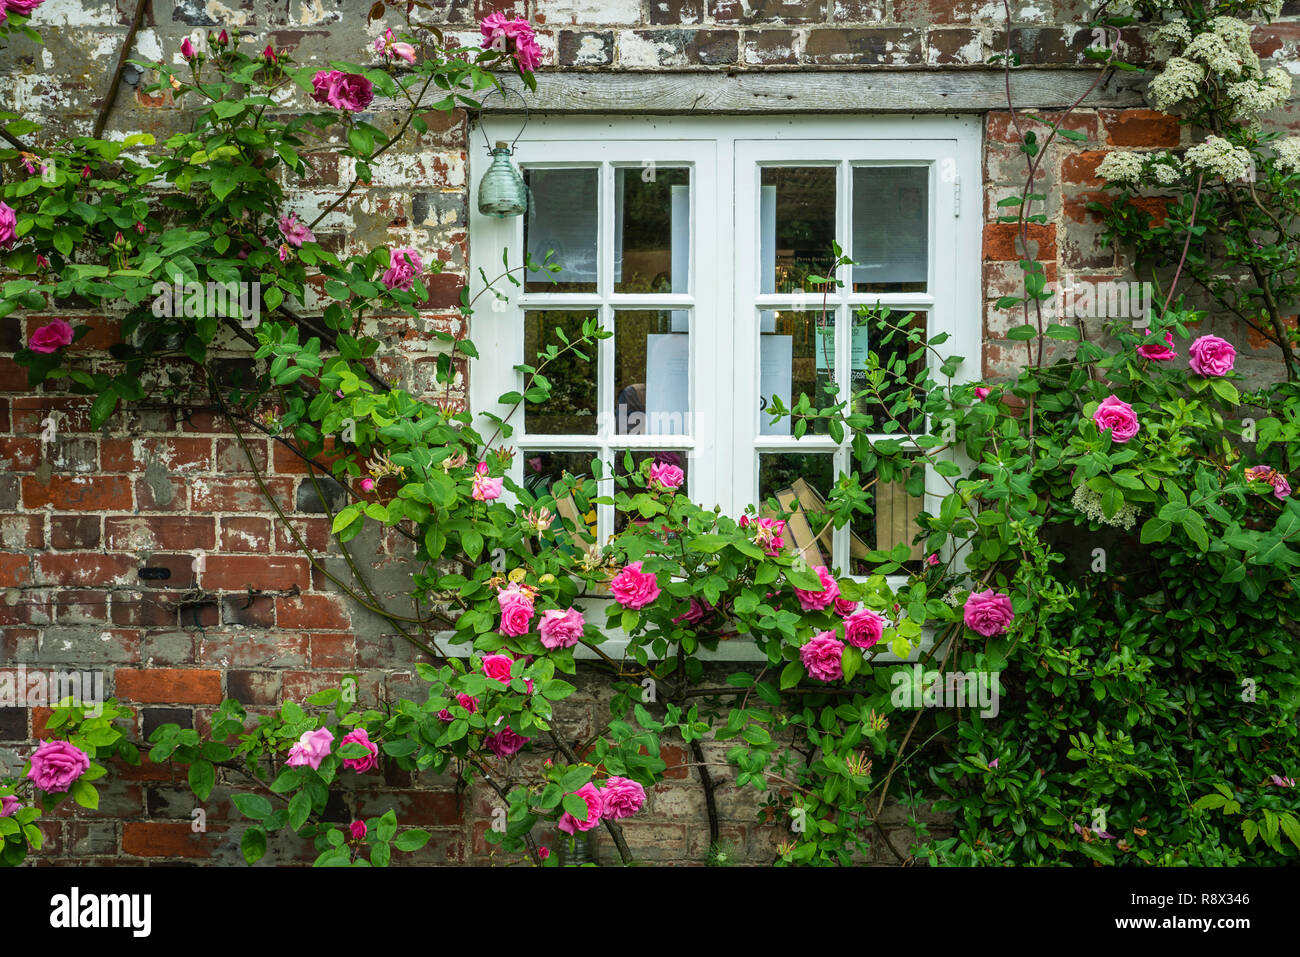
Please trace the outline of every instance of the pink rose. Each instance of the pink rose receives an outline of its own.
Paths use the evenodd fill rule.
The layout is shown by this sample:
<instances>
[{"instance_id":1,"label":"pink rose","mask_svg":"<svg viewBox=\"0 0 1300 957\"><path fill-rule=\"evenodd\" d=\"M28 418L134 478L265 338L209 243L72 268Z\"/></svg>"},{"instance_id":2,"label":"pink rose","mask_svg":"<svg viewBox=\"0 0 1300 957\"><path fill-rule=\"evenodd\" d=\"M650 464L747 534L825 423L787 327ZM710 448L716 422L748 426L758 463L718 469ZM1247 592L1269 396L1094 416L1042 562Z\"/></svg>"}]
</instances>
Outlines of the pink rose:
<instances>
[{"instance_id":1,"label":"pink rose","mask_svg":"<svg viewBox=\"0 0 1300 957\"><path fill-rule=\"evenodd\" d=\"M654 574L641 572L642 561L638 560L627 565L611 582L610 589L618 603L629 609L639 609L653 602L659 595L660 591Z\"/></svg>"},{"instance_id":2,"label":"pink rose","mask_svg":"<svg viewBox=\"0 0 1300 957\"><path fill-rule=\"evenodd\" d=\"M9 12L13 12L29 18L36 9L45 0L4 0L3 5Z\"/></svg>"},{"instance_id":3,"label":"pink rose","mask_svg":"<svg viewBox=\"0 0 1300 957\"><path fill-rule=\"evenodd\" d=\"M605 783L605 787L597 790L601 801L602 817L616 820L632 816L638 812L644 804L646 795L642 785L629 779L617 776L610 776Z\"/></svg>"},{"instance_id":4,"label":"pink rose","mask_svg":"<svg viewBox=\"0 0 1300 957\"><path fill-rule=\"evenodd\" d=\"M17 222L15 210L0 200L0 248L11 248L16 238L16 228Z\"/></svg>"},{"instance_id":5,"label":"pink rose","mask_svg":"<svg viewBox=\"0 0 1300 957\"><path fill-rule=\"evenodd\" d=\"M351 823L349 830L350 835L353 840L359 842L365 839L368 830L366 822L358 820Z\"/></svg>"},{"instance_id":6,"label":"pink rose","mask_svg":"<svg viewBox=\"0 0 1300 957\"><path fill-rule=\"evenodd\" d=\"M496 734L485 737L484 743L497 757L506 758L516 754L530 739L521 736L507 726Z\"/></svg>"},{"instance_id":7,"label":"pink rose","mask_svg":"<svg viewBox=\"0 0 1300 957\"><path fill-rule=\"evenodd\" d=\"M661 490L670 491L676 490L684 480L684 472L680 467L666 463L652 465L649 472L650 486Z\"/></svg>"},{"instance_id":8,"label":"pink rose","mask_svg":"<svg viewBox=\"0 0 1300 957\"><path fill-rule=\"evenodd\" d=\"M180 51L184 59L188 60L194 57L195 52L190 38L186 37L182 42L180 49Z\"/></svg>"},{"instance_id":9,"label":"pink rose","mask_svg":"<svg viewBox=\"0 0 1300 957\"><path fill-rule=\"evenodd\" d=\"M854 613L859 608L859 602L837 597L834 601L835 612L846 618Z\"/></svg>"},{"instance_id":10,"label":"pink rose","mask_svg":"<svg viewBox=\"0 0 1300 957\"><path fill-rule=\"evenodd\" d=\"M457 703L471 714L477 713L479 704L478 699L464 693L458 693L456 696ZM454 717L448 709L442 709L438 715L439 719L445 722L450 722L454 720Z\"/></svg>"},{"instance_id":11,"label":"pink rose","mask_svg":"<svg viewBox=\"0 0 1300 957\"><path fill-rule=\"evenodd\" d=\"M373 101L373 88L370 80L358 74L350 74L335 70L317 72L313 79L313 100L336 108L352 112L361 112Z\"/></svg>"},{"instance_id":12,"label":"pink rose","mask_svg":"<svg viewBox=\"0 0 1300 957\"><path fill-rule=\"evenodd\" d=\"M685 621L692 625L697 624L716 610L711 604L697 598L693 597L689 599L688 610L684 613L673 618L672 622L676 624Z\"/></svg>"},{"instance_id":13,"label":"pink rose","mask_svg":"<svg viewBox=\"0 0 1300 957\"><path fill-rule=\"evenodd\" d=\"M553 609L544 612L538 630L542 644L549 649L573 647L582 638L585 622L582 613L572 607L563 612Z\"/></svg>"},{"instance_id":14,"label":"pink rose","mask_svg":"<svg viewBox=\"0 0 1300 957\"><path fill-rule=\"evenodd\" d=\"M550 857L550 851L548 847L543 845L539 847L538 852L539 860L544 861Z\"/></svg>"},{"instance_id":15,"label":"pink rose","mask_svg":"<svg viewBox=\"0 0 1300 957\"><path fill-rule=\"evenodd\" d=\"M516 585L512 585L498 592L498 602L501 612L500 633L510 637L522 635L529 631L534 613L533 600Z\"/></svg>"},{"instance_id":16,"label":"pink rose","mask_svg":"<svg viewBox=\"0 0 1300 957\"><path fill-rule=\"evenodd\" d=\"M293 767L308 766L318 769L324 758L328 756L334 735L327 729L322 728L314 731L304 732L297 743L291 749L285 765Z\"/></svg>"},{"instance_id":17,"label":"pink rose","mask_svg":"<svg viewBox=\"0 0 1300 957\"><path fill-rule=\"evenodd\" d=\"M369 752L366 756L359 758L345 758L342 762L344 766L353 770L358 773L368 772L376 766L379 752L378 746L369 740L367 730L363 728L357 728L343 737L340 743L344 745L351 743L361 743Z\"/></svg>"},{"instance_id":18,"label":"pink rose","mask_svg":"<svg viewBox=\"0 0 1300 957\"><path fill-rule=\"evenodd\" d=\"M90 767L90 760L87 754L66 740L50 740L39 745L30 758L30 767L27 776L37 788L48 793L66 793L71 786Z\"/></svg>"},{"instance_id":19,"label":"pink rose","mask_svg":"<svg viewBox=\"0 0 1300 957\"><path fill-rule=\"evenodd\" d=\"M779 555L784 546L783 534L785 527L785 521L781 519L759 518L757 522L758 530L755 535L755 543L764 549L767 556L772 557Z\"/></svg>"},{"instance_id":20,"label":"pink rose","mask_svg":"<svg viewBox=\"0 0 1300 957\"><path fill-rule=\"evenodd\" d=\"M863 609L856 612L845 619L845 639L850 645L863 649L869 649L879 642L882 636L886 621L877 613L868 609Z\"/></svg>"},{"instance_id":21,"label":"pink rose","mask_svg":"<svg viewBox=\"0 0 1300 957\"><path fill-rule=\"evenodd\" d=\"M982 592L972 592L964 606L964 622L971 629L986 637L1004 633L1015 616L1009 597L991 590Z\"/></svg>"},{"instance_id":22,"label":"pink rose","mask_svg":"<svg viewBox=\"0 0 1300 957\"><path fill-rule=\"evenodd\" d=\"M1102 402L1094 413L1093 419L1099 430L1111 429L1112 439L1115 443L1122 444L1132 439L1139 432L1139 423L1132 407L1112 394Z\"/></svg>"},{"instance_id":23,"label":"pink rose","mask_svg":"<svg viewBox=\"0 0 1300 957\"><path fill-rule=\"evenodd\" d=\"M813 591L796 588L794 589L803 610L808 611L824 609L831 605L839 595L839 589L836 581L829 573L825 566L818 566L813 569L817 574L823 586L821 590Z\"/></svg>"},{"instance_id":24,"label":"pink rose","mask_svg":"<svg viewBox=\"0 0 1300 957\"><path fill-rule=\"evenodd\" d=\"M383 274L382 281L390 290L399 288L408 292L422 269L422 260L413 248L405 247L394 251L390 258L390 266Z\"/></svg>"},{"instance_id":25,"label":"pink rose","mask_svg":"<svg viewBox=\"0 0 1300 957\"><path fill-rule=\"evenodd\" d=\"M842 664L843 642L836 639L833 631L824 631L815 636L800 648L800 658L810 676L825 682L838 681L843 675Z\"/></svg>"},{"instance_id":26,"label":"pink rose","mask_svg":"<svg viewBox=\"0 0 1300 957\"><path fill-rule=\"evenodd\" d=\"M28 347L32 352L52 353L71 344L74 337L73 327L67 322L61 319L55 319L50 323L37 329L29 338Z\"/></svg>"},{"instance_id":27,"label":"pink rose","mask_svg":"<svg viewBox=\"0 0 1300 957\"><path fill-rule=\"evenodd\" d=\"M542 57L540 48L536 42L535 35L530 25L523 19L507 20L501 13L491 13L480 23L485 48L512 53L521 71L531 72L540 64Z\"/></svg>"},{"instance_id":28,"label":"pink rose","mask_svg":"<svg viewBox=\"0 0 1300 957\"><path fill-rule=\"evenodd\" d=\"M1236 353L1234 347L1223 339L1210 335L1197 338L1189 348L1189 366L1194 373L1207 377L1221 377L1232 371Z\"/></svg>"},{"instance_id":29,"label":"pink rose","mask_svg":"<svg viewBox=\"0 0 1300 957\"><path fill-rule=\"evenodd\" d=\"M507 655L488 655L483 660L483 671L486 676L507 685L511 679L511 671L514 660Z\"/></svg>"},{"instance_id":30,"label":"pink rose","mask_svg":"<svg viewBox=\"0 0 1300 957\"><path fill-rule=\"evenodd\" d=\"M306 224L299 220L296 213L289 213L281 218L278 225L281 232L287 244L294 247L301 247L304 242L315 241L314 234Z\"/></svg>"},{"instance_id":31,"label":"pink rose","mask_svg":"<svg viewBox=\"0 0 1300 957\"><path fill-rule=\"evenodd\" d=\"M598 825L602 817L603 805L600 794L595 785L589 782L573 793L583 799L587 806L588 813L586 821L581 821L566 811L561 816L557 825L559 829L572 835L576 832L586 832Z\"/></svg>"},{"instance_id":32,"label":"pink rose","mask_svg":"<svg viewBox=\"0 0 1300 957\"><path fill-rule=\"evenodd\" d=\"M18 797L11 795L2 795L0 798L0 817L8 817L13 815L21 806L21 802Z\"/></svg>"},{"instance_id":33,"label":"pink rose","mask_svg":"<svg viewBox=\"0 0 1300 957\"><path fill-rule=\"evenodd\" d=\"M1158 343L1149 343L1137 347L1137 353L1144 358L1156 361L1169 361L1177 358L1178 354L1173 348L1173 339L1172 332L1165 332L1165 346Z\"/></svg>"},{"instance_id":34,"label":"pink rose","mask_svg":"<svg viewBox=\"0 0 1300 957\"><path fill-rule=\"evenodd\" d=\"M936 552L928 555L926 559L927 565L931 566L931 567L939 565L939 558Z\"/></svg>"},{"instance_id":35,"label":"pink rose","mask_svg":"<svg viewBox=\"0 0 1300 957\"><path fill-rule=\"evenodd\" d=\"M989 396L991 389L981 386L975 388L974 393L977 400L982 401Z\"/></svg>"}]
</instances>

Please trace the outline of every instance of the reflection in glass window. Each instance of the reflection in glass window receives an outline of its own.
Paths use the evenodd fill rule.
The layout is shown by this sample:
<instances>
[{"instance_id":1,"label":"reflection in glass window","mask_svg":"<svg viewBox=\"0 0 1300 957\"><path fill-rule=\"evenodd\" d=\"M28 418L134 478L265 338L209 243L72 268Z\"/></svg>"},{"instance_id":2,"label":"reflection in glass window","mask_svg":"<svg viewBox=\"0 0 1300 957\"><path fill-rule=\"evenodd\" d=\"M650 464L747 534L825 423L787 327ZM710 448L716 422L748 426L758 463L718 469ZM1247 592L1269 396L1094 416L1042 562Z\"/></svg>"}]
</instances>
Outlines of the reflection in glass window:
<instances>
[{"instance_id":1,"label":"reflection in glass window","mask_svg":"<svg viewBox=\"0 0 1300 957\"><path fill-rule=\"evenodd\" d=\"M852 243L849 255L853 260L853 291L858 292L926 292L928 275L929 167L854 167L852 183Z\"/></svg>"},{"instance_id":2,"label":"reflection in glass window","mask_svg":"<svg viewBox=\"0 0 1300 957\"><path fill-rule=\"evenodd\" d=\"M659 167L650 163L644 167L615 169L614 292L619 293L687 293L690 255L690 175L688 169Z\"/></svg>"},{"instance_id":3,"label":"reflection in glass window","mask_svg":"<svg viewBox=\"0 0 1300 957\"><path fill-rule=\"evenodd\" d=\"M532 259L540 265L550 252L550 261L563 267L559 272L529 272L525 281L526 292L567 292L590 293L597 291L597 263L599 170L594 168L525 169L524 176L529 195L528 209L525 218L525 246Z\"/></svg>"},{"instance_id":4,"label":"reflection in glass window","mask_svg":"<svg viewBox=\"0 0 1300 957\"><path fill-rule=\"evenodd\" d=\"M825 276L829 273L836 225L836 166L814 167L763 167L761 175L760 198L760 269L762 293L793 293L805 289L813 291L821 288L804 282L809 275Z\"/></svg>"},{"instance_id":5,"label":"reflection in glass window","mask_svg":"<svg viewBox=\"0 0 1300 957\"><path fill-rule=\"evenodd\" d=\"M689 311L626 311L617 311L615 322L615 431L620 434L685 435L690 433Z\"/></svg>"},{"instance_id":6,"label":"reflection in glass window","mask_svg":"<svg viewBox=\"0 0 1300 957\"><path fill-rule=\"evenodd\" d=\"M525 403L525 431L530 434L594 435L597 431L597 384L594 365L571 354L562 362L552 363L545 372L551 386L551 396L545 403ZM571 342L581 337L583 321L595 317L597 313L554 310L529 310L524 313L525 335L525 355L532 358L549 345L563 345L554 331L561 327Z\"/></svg>"},{"instance_id":7,"label":"reflection in glass window","mask_svg":"<svg viewBox=\"0 0 1300 957\"><path fill-rule=\"evenodd\" d=\"M803 394L807 394L815 409L829 405L835 390L835 312L803 311L781 309L777 310L760 310L760 435L793 435L793 420L787 416L773 422L768 407L772 396L779 396L788 409ZM818 420L809 429L810 433L827 431L824 421Z\"/></svg>"}]
</instances>

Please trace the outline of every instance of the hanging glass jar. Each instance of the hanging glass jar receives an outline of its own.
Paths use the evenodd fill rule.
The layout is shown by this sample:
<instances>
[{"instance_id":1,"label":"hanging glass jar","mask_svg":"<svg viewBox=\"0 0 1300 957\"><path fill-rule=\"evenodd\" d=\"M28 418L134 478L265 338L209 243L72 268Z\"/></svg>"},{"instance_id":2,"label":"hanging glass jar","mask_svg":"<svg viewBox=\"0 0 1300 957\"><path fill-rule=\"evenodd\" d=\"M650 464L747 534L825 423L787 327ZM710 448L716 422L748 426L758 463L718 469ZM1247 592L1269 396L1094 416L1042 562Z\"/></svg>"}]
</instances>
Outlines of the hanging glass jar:
<instances>
[{"instance_id":1,"label":"hanging glass jar","mask_svg":"<svg viewBox=\"0 0 1300 957\"><path fill-rule=\"evenodd\" d=\"M498 141L490 152L492 163L480 181L478 192L478 209L483 214L503 218L521 215L527 208L527 191L523 178L511 159L512 151L504 141Z\"/></svg>"}]
</instances>

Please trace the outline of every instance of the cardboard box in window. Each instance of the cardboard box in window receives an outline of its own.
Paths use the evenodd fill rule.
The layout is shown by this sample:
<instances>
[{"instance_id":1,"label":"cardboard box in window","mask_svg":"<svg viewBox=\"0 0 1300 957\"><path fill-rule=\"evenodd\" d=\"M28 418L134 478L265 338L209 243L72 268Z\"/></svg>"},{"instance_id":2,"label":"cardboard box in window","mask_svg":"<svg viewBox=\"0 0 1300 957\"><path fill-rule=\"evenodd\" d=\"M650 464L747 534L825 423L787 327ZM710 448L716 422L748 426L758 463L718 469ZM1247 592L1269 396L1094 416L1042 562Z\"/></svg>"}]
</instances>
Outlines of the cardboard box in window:
<instances>
[{"instance_id":1,"label":"cardboard box in window","mask_svg":"<svg viewBox=\"0 0 1300 957\"><path fill-rule=\"evenodd\" d=\"M775 493L783 511L791 513L786 526L795 549L810 567L830 567L834 526L829 521L818 535L814 536L806 514L826 512L825 499L805 480L799 477L791 486ZM875 487L876 549L888 551L900 543L910 543L915 530L915 521L921 509L921 499L909 496L901 482L879 483ZM856 533L850 531L850 559L864 559L870 548ZM909 560L919 560L923 557L921 544L910 546Z\"/></svg>"}]
</instances>

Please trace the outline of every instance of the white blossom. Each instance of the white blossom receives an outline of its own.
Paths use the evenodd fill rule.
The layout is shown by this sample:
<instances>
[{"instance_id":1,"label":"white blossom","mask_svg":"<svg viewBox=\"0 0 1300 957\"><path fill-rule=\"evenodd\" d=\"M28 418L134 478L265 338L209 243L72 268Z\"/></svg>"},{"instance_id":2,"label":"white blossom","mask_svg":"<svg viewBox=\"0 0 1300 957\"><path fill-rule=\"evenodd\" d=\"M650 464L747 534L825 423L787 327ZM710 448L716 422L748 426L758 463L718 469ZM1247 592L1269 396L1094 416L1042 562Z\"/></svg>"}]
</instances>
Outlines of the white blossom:
<instances>
[{"instance_id":1,"label":"white blossom","mask_svg":"<svg viewBox=\"0 0 1300 957\"><path fill-rule=\"evenodd\" d=\"M1300 173L1300 137L1295 136L1273 142L1272 147L1276 155L1275 164L1281 170L1293 173Z\"/></svg>"},{"instance_id":2,"label":"white blossom","mask_svg":"<svg viewBox=\"0 0 1300 957\"><path fill-rule=\"evenodd\" d=\"M1188 149L1184 157L1184 167L1189 170L1209 173L1231 182L1246 179L1253 170L1253 160L1248 150L1234 146L1225 139L1211 135L1204 143L1198 144Z\"/></svg>"},{"instance_id":3,"label":"white blossom","mask_svg":"<svg viewBox=\"0 0 1300 957\"><path fill-rule=\"evenodd\" d=\"M1175 51L1180 52L1191 42L1192 36L1190 27L1185 19L1176 19L1164 23L1153 31L1151 37L1155 57L1159 60L1167 59Z\"/></svg>"},{"instance_id":4,"label":"white blossom","mask_svg":"<svg viewBox=\"0 0 1300 957\"><path fill-rule=\"evenodd\" d=\"M1150 90L1154 98L1157 109L1163 112L1168 112L1180 102L1195 98L1199 93L1201 84L1205 79L1206 74L1204 68L1193 61L1180 57L1176 57L1168 60L1163 71L1150 82Z\"/></svg>"},{"instance_id":5,"label":"white blossom","mask_svg":"<svg viewBox=\"0 0 1300 957\"><path fill-rule=\"evenodd\" d=\"M1239 52L1233 49L1224 37L1215 32L1205 32L1196 36L1183 52L1183 57L1204 64L1210 73L1231 78L1239 78L1243 73L1245 64Z\"/></svg>"},{"instance_id":6,"label":"white blossom","mask_svg":"<svg viewBox=\"0 0 1300 957\"><path fill-rule=\"evenodd\" d=\"M1234 103L1234 118L1249 119L1282 106L1289 99L1292 85L1290 74L1278 66L1267 72L1262 80L1249 79L1227 85L1228 96Z\"/></svg>"},{"instance_id":7,"label":"white blossom","mask_svg":"<svg viewBox=\"0 0 1300 957\"><path fill-rule=\"evenodd\" d=\"M1140 186L1144 170L1143 157L1139 154L1127 151L1115 151L1107 154L1099 164L1096 171L1098 175L1107 181L1130 187Z\"/></svg>"},{"instance_id":8,"label":"white blossom","mask_svg":"<svg viewBox=\"0 0 1300 957\"><path fill-rule=\"evenodd\" d=\"M1080 484L1075 490L1072 500L1072 505L1090 520L1103 524L1128 530L1133 528L1139 516L1139 510L1133 505L1126 503L1111 517L1107 518L1102 507L1102 496L1084 484Z\"/></svg>"}]
</instances>

